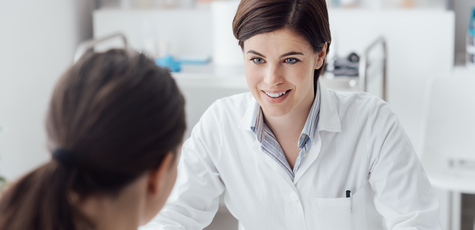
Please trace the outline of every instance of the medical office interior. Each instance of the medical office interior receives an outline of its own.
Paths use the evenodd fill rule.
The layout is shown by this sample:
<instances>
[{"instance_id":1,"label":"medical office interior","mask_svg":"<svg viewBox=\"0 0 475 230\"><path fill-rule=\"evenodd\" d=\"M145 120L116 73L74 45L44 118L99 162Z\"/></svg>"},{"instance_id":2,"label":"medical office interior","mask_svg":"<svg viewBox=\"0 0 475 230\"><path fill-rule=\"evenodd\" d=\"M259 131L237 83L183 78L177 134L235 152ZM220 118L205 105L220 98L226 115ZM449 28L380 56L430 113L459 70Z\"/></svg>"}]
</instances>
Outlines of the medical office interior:
<instances>
[{"instance_id":1,"label":"medical office interior","mask_svg":"<svg viewBox=\"0 0 475 230\"><path fill-rule=\"evenodd\" d=\"M102 51L112 48L126 47L145 52L156 60L157 65L168 67L185 95L188 127L187 137L205 109L218 98L248 91L244 75L242 52L232 34L231 23L239 1L231 0L20 0L13 1L0 0L0 190L22 175L51 158L45 144L44 119L47 106L54 85L62 73L76 59L89 50ZM327 0L332 37L331 51L328 55L325 75L321 77L321 82L331 89L346 91L368 91L386 100L397 115L413 144L440 201L440 221L444 230L475 229L475 95L473 91L475 80L475 0ZM238 223L222 204L208 230L237 230Z\"/></svg>"}]
</instances>

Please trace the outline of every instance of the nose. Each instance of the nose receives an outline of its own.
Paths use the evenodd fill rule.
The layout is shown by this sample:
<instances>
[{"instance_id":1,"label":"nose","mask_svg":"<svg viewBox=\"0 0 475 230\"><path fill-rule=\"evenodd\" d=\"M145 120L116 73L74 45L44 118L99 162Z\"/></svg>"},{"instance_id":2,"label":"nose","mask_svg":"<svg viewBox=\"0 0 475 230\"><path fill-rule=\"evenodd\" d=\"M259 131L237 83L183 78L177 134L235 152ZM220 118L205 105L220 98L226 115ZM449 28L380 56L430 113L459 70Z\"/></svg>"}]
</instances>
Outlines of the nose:
<instances>
[{"instance_id":1,"label":"nose","mask_svg":"<svg viewBox=\"0 0 475 230\"><path fill-rule=\"evenodd\" d=\"M281 74L281 70L280 72L278 66L270 65L268 65L268 70L266 71L266 75L264 79L264 82L270 86L276 86L282 83L283 83L284 79Z\"/></svg>"}]
</instances>

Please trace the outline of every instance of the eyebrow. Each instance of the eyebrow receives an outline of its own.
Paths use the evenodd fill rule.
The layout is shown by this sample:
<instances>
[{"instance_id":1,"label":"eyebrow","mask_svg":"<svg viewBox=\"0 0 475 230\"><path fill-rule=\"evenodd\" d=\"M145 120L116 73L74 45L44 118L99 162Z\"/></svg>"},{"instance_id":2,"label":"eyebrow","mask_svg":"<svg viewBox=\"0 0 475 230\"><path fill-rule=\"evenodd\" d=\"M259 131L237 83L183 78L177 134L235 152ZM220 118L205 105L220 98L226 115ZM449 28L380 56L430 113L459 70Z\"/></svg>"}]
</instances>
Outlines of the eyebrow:
<instances>
[{"instance_id":1,"label":"eyebrow","mask_svg":"<svg viewBox=\"0 0 475 230\"><path fill-rule=\"evenodd\" d=\"M291 55L304 55L303 53L299 52L292 51L281 55L280 58ZM250 53L261 56L265 58L265 56L261 54L256 51L252 50L250 50L246 53Z\"/></svg>"},{"instance_id":2,"label":"eyebrow","mask_svg":"<svg viewBox=\"0 0 475 230\"><path fill-rule=\"evenodd\" d=\"M265 58L265 56L261 54L256 51L252 50L250 50L246 52L249 53L261 56Z\"/></svg>"},{"instance_id":3,"label":"eyebrow","mask_svg":"<svg viewBox=\"0 0 475 230\"><path fill-rule=\"evenodd\" d=\"M292 51L287 53L286 53L280 56L281 58L286 56L295 55L305 55L303 53L299 52Z\"/></svg>"}]
</instances>

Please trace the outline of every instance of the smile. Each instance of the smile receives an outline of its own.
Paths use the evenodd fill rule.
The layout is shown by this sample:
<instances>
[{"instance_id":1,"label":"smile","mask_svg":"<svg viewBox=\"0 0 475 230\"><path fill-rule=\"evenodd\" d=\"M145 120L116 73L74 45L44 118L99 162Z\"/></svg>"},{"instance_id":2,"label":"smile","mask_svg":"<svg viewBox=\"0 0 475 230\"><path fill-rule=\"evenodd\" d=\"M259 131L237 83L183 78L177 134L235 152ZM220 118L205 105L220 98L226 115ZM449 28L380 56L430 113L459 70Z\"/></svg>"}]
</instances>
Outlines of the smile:
<instances>
[{"instance_id":1,"label":"smile","mask_svg":"<svg viewBox=\"0 0 475 230\"><path fill-rule=\"evenodd\" d=\"M278 98L284 95L289 91L291 90L286 90L288 91L284 91L275 93L271 93L264 91L262 91L270 97L274 98Z\"/></svg>"}]
</instances>

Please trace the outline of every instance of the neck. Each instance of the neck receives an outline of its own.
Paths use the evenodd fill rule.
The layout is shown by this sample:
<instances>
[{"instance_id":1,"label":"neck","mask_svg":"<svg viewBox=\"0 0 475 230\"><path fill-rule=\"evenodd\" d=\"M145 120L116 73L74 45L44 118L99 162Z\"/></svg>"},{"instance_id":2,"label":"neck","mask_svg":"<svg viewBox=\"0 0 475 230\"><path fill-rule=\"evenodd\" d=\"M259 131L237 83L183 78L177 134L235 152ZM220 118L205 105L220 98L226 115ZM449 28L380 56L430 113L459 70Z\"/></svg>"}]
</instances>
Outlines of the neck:
<instances>
[{"instance_id":1,"label":"neck","mask_svg":"<svg viewBox=\"0 0 475 230\"><path fill-rule=\"evenodd\" d=\"M140 213L146 203L141 199L135 186L134 186L124 188L117 196L101 195L91 195L76 203L76 205L81 213L94 225L94 229L99 230L136 230L140 224L141 217L143 213Z\"/></svg>"},{"instance_id":2,"label":"neck","mask_svg":"<svg viewBox=\"0 0 475 230\"><path fill-rule=\"evenodd\" d=\"M278 117L266 116L265 112L263 112L266 125L268 126L277 137L279 139L279 137L292 140L296 139L297 141L304 127L314 99L312 96L309 100L302 102L301 106L299 106L291 111L291 112L282 117Z\"/></svg>"}]
</instances>

